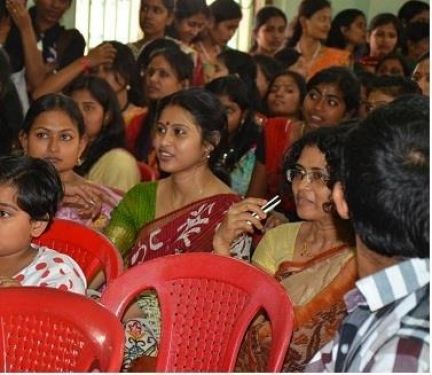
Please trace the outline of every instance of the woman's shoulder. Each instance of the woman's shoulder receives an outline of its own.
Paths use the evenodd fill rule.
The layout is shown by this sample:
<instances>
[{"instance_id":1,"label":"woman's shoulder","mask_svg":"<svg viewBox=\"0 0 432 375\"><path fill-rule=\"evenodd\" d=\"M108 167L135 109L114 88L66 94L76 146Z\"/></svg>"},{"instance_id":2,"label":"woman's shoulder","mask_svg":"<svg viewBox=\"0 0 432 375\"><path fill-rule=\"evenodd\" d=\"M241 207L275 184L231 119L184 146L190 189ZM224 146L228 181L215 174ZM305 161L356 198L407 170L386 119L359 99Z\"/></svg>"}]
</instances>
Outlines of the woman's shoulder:
<instances>
[{"instance_id":1,"label":"woman's shoulder","mask_svg":"<svg viewBox=\"0 0 432 375\"><path fill-rule=\"evenodd\" d=\"M326 47L325 46L324 51L325 58L337 60L334 62L346 61L346 62L350 61L351 57L351 53L349 51L331 47Z\"/></svg>"},{"instance_id":2,"label":"woman's shoulder","mask_svg":"<svg viewBox=\"0 0 432 375\"><path fill-rule=\"evenodd\" d=\"M137 162L135 158L130 152L125 149L121 148L115 148L108 151L101 156L100 161L104 160L105 162L114 163L134 163L135 166ZM121 166L124 167L124 165Z\"/></svg>"}]
</instances>

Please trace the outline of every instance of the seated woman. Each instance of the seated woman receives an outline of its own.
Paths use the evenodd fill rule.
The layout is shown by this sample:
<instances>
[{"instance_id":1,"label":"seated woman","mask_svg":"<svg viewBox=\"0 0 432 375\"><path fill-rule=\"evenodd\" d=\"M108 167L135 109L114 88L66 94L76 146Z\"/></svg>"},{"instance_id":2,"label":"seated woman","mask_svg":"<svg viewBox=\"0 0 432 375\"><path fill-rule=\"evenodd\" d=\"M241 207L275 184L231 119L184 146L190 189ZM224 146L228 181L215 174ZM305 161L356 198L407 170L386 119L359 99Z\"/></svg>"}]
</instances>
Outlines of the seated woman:
<instances>
[{"instance_id":1,"label":"seated woman","mask_svg":"<svg viewBox=\"0 0 432 375\"><path fill-rule=\"evenodd\" d=\"M217 96L225 108L228 120L228 142L221 148L218 162L230 173L230 187L237 193L243 196L246 194L250 181L255 162L255 153L257 145L261 136L261 129L254 119L255 113L249 97L247 88L241 79L235 76L227 76L213 80L204 87Z\"/></svg>"},{"instance_id":2,"label":"seated woman","mask_svg":"<svg viewBox=\"0 0 432 375\"><path fill-rule=\"evenodd\" d=\"M222 219L224 213L232 204L240 199L230 188L215 175L214 171L218 149L226 137L227 120L222 106L216 97L203 89L194 88L180 91L161 100L153 134L153 146L157 156L160 169L164 172L169 173L169 177L153 182L138 184L126 194L114 212L110 222L104 232L118 248L129 267L159 256L190 251L212 251L211 239L215 228Z\"/></svg>"},{"instance_id":3,"label":"seated woman","mask_svg":"<svg viewBox=\"0 0 432 375\"><path fill-rule=\"evenodd\" d=\"M354 242L350 225L338 217L332 203L331 194L336 172L341 159L342 144L350 127L342 126L338 128L320 129L307 134L294 144L287 155L284 165L284 171L293 193L298 214L302 222L284 224L268 231L260 242L252 257L252 263L277 278L286 290L294 305L295 318L293 335L284 366L284 372L301 371L315 352L333 337L346 312L343 295L354 286L356 275L354 252L351 246ZM255 198L249 198L232 206L214 237L214 249L216 253L228 255L231 242L243 233L252 233L255 227L260 230L265 216L259 207ZM246 335L237 365L240 371L264 371L270 342L271 326L264 316L260 314ZM256 212L258 219L251 214Z\"/></svg>"},{"instance_id":4,"label":"seated woman","mask_svg":"<svg viewBox=\"0 0 432 375\"><path fill-rule=\"evenodd\" d=\"M72 99L66 96L57 94L48 94L33 102L25 118L20 136L20 141L26 155L47 160L55 166L65 187L66 196L56 213L56 217L79 222L97 230L104 228L110 218L111 211L121 199L121 195L117 192L102 185L90 183L74 171L77 164L87 145L87 138L85 134L85 127L82 115L78 107Z\"/></svg>"},{"instance_id":5,"label":"seated woman","mask_svg":"<svg viewBox=\"0 0 432 375\"><path fill-rule=\"evenodd\" d=\"M101 78L92 76L83 76L72 82L68 89L67 93L77 104L83 116L88 141L87 146L83 154L83 161L75 170L89 180L124 192L130 189L140 181L140 174L136 160L125 148L125 134L124 123L116 96L114 92L106 81Z\"/></svg>"},{"instance_id":6,"label":"seated woman","mask_svg":"<svg viewBox=\"0 0 432 375\"><path fill-rule=\"evenodd\" d=\"M337 126L342 120L347 119L356 114L360 101L360 82L349 69L342 67L332 67L323 70L314 75L307 83L307 92L302 105L302 112L304 120L304 124L289 122L285 120L282 122L275 119L264 127L265 143L257 148L257 162L254 169L249 190L247 195L253 197L269 197L279 193L282 180L282 156L291 145L304 134L312 130L322 127ZM292 205L284 203L285 212L291 214Z\"/></svg>"},{"instance_id":7,"label":"seated woman","mask_svg":"<svg viewBox=\"0 0 432 375\"><path fill-rule=\"evenodd\" d=\"M10 287L31 286L49 287L84 294L86 287L86 280L82 271L76 262L68 256L46 247L31 244L32 239L41 235L46 229L52 220L63 195L62 183L54 167L45 161L21 156L2 156L0 160L0 207L1 211L0 228L0 288Z\"/></svg>"},{"instance_id":8,"label":"seated woman","mask_svg":"<svg viewBox=\"0 0 432 375\"><path fill-rule=\"evenodd\" d=\"M229 207L241 198L216 176L215 171L218 149L226 136L227 122L225 112L217 97L203 89L192 88L180 91L160 101L160 110L153 133L153 145L162 171L170 174L169 177L153 182L139 184L128 192L113 213L112 219L104 232L121 252L127 266L131 267L154 258L171 254L195 251L211 252L213 248L212 240L215 229L222 220ZM159 312L157 300L154 294L147 293L138 299L139 310L134 304L125 317L127 336L125 358L125 366L129 367L132 360L144 354L155 356L159 337ZM250 242L247 238L233 244L231 253L242 259L248 259ZM137 330L151 338L144 343L141 335L136 335Z\"/></svg>"}]
</instances>

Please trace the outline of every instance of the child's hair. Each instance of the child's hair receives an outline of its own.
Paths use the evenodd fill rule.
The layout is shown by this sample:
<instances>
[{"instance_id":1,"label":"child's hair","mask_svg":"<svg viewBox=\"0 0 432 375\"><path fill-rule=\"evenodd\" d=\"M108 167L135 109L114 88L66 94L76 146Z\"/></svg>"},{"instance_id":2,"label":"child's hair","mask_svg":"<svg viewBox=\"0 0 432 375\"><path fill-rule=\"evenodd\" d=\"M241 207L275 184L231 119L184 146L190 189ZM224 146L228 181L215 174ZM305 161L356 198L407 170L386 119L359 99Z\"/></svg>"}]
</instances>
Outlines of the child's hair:
<instances>
[{"instance_id":1,"label":"child's hair","mask_svg":"<svg viewBox=\"0 0 432 375\"><path fill-rule=\"evenodd\" d=\"M256 13L255 17L253 30L256 32L270 19L273 18L278 17L283 19L286 26L287 22L287 18L285 14L282 10L277 7L273 6L264 6ZM253 44L250 51L253 52L258 48L257 42L254 40Z\"/></svg>"},{"instance_id":2,"label":"child's hair","mask_svg":"<svg viewBox=\"0 0 432 375\"><path fill-rule=\"evenodd\" d=\"M224 149L220 156L223 158L223 163L225 168L232 170L237 162L251 147L253 143L256 143L260 133L260 129L254 120L255 112L253 108L247 91L247 87L240 78L232 75L218 78L208 83L204 88L217 96L226 96L238 105L244 114L244 117L233 138L231 144L227 144L228 147Z\"/></svg>"},{"instance_id":3,"label":"child's hair","mask_svg":"<svg viewBox=\"0 0 432 375\"><path fill-rule=\"evenodd\" d=\"M217 24L221 22L231 20L238 19L242 19L242 12L241 8L239 4L233 0L216 0L209 5L210 11L215 23Z\"/></svg>"},{"instance_id":4,"label":"child's hair","mask_svg":"<svg viewBox=\"0 0 432 375\"><path fill-rule=\"evenodd\" d=\"M421 91L419 87L416 82L411 79L405 77L397 76L379 76L374 79L371 87L369 93L374 91L378 91L384 94L394 98L407 94L421 94Z\"/></svg>"},{"instance_id":5,"label":"child's hair","mask_svg":"<svg viewBox=\"0 0 432 375\"><path fill-rule=\"evenodd\" d=\"M0 185L6 186L10 186L16 189L16 199L18 207L27 213L33 220L50 222L56 214L57 208L63 197L63 188L61 180L52 164L40 159L33 158L25 156L2 156L0 159Z\"/></svg>"},{"instance_id":6,"label":"child's hair","mask_svg":"<svg viewBox=\"0 0 432 375\"><path fill-rule=\"evenodd\" d=\"M47 94L42 96L33 102L30 107L23 122L22 132L27 135L30 131L36 118L41 114L48 111L61 111L67 115L76 126L80 137L82 137L85 133L85 129L84 120L80 110L76 103L69 97L62 94Z\"/></svg>"},{"instance_id":7,"label":"child's hair","mask_svg":"<svg viewBox=\"0 0 432 375\"><path fill-rule=\"evenodd\" d=\"M68 88L67 94L70 95L77 91L85 90L103 107L104 123L100 132L88 147L85 160L81 165L76 168L77 173L81 175L87 174L96 161L105 153L115 148L121 148L125 147L125 127L123 118L121 113L116 95L108 83L104 80L98 77L92 76L81 76L72 82Z\"/></svg>"},{"instance_id":8,"label":"child's hair","mask_svg":"<svg viewBox=\"0 0 432 375\"><path fill-rule=\"evenodd\" d=\"M349 28L354 21L355 21L357 17L361 16L366 20L365 14L361 10L353 8L354 9L346 9L338 13L332 22L330 31L329 32L326 44L327 46L335 48L344 49L347 44L345 37L342 31L342 27L346 27Z\"/></svg>"}]
</instances>

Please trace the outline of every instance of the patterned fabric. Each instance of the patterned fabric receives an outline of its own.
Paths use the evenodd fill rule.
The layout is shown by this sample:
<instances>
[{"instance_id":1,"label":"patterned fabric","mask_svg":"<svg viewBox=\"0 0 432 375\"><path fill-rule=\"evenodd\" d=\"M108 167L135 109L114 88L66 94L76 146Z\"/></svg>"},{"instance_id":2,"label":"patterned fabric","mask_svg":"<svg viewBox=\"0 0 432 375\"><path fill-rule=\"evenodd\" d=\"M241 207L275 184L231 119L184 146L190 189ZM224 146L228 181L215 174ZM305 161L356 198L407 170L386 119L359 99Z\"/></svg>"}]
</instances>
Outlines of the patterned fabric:
<instances>
[{"instance_id":1,"label":"patterned fabric","mask_svg":"<svg viewBox=\"0 0 432 375\"><path fill-rule=\"evenodd\" d=\"M288 352L284 360L283 370L289 372L302 372L305 366L316 352L330 340L334 337L345 314L346 310L343 300L343 295L354 286L356 276L356 268L352 250L343 245L323 252L311 260L304 262L283 261L277 269L275 276L281 283L293 302L295 319L293 332ZM240 371L264 371L271 343L271 327L269 322L264 316L260 314L247 332L239 354L236 369ZM297 235L299 224L286 224L281 227L292 227ZM259 265L254 253L253 262ZM267 267L274 270L274 267L267 262ZM268 248L266 249L274 256L275 252ZM294 256L294 249L287 252ZM295 238L290 242L293 247L295 243ZM275 259L279 261L280 257L276 255ZM276 234L282 233L276 230ZM267 244L273 243L267 240Z\"/></svg>"},{"instance_id":2,"label":"patterned fabric","mask_svg":"<svg viewBox=\"0 0 432 375\"><path fill-rule=\"evenodd\" d=\"M430 372L429 349L430 345L429 322L429 285L430 281L429 266L429 259L422 259L416 258L403 261L358 281L355 288L346 295L346 303L349 314L344 320L338 336L318 353L307 367L306 372Z\"/></svg>"},{"instance_id":3,"label":"patterned fabric","mask_svg":"<svg viewBox=\"0 0 432 375\"><path fill-rule=\"evenodd\" d=\"M143 226L138 235L135 243L128 257L126 262L129 266L133 266L142 262L162 256L192 251L205 251L209 252L213 250L212 244L214 232L217 226L222 220L225 213L232 204L239 201L240 197L233 194L220 194L200 200L168 214ZM239 254L239 256L248 259L248 254Z\"/></svg>"},{"instance_id":4,"label":"patterned fabric","mask_svg":"<svg viewBox=\"0 0 432 375\"><path fill-rule=\"evenodd\" d=\"M111 216L111 211L115 208L111 205L104 202L103 201L101 211L99 216L94 219L83 219L80 217L78 208L73 206L67 206L61 205L58 210L55 217L80 223L89 227L94 230L98 231L102 231L107 225L110 220ZM118 203L121 200L122 196L120 193L102 185L91 184L100 190L104 194L108 195L112 199Z\"/></svg>"},{"instance_id":5,"label":"patterned fabric","mask_svg":"<svg viewBox=\"0 0 432 375\"><path fill-rule=\"evenodd\" d=\"M37 252L32 262L13 277L16 281L20 282L22 286L34 286L56 288L62 290L69 291L84 295L86 290L86 280L84 275L78 264L74 260L68 256L46 247L39 247L36 245L31 245Z\"/></svg>"}]
</instances>

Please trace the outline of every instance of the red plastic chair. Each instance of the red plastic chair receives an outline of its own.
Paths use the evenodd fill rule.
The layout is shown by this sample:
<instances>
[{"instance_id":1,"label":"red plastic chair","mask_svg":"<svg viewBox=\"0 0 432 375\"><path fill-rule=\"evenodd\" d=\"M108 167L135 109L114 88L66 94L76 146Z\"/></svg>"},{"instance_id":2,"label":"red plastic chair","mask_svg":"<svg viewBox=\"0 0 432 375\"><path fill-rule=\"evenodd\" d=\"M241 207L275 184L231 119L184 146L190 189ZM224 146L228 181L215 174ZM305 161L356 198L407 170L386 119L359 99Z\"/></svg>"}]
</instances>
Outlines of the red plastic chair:
<instances>
[{"instance_id":1,"label":"red plastic chair","mask_svg":"<svg viewBox=\"0 0 432 375\"><path fill-rule=\"evenodd\" d=\"M280 371L289 343L293 326L293 309L286 292L276 280L262 271L242 261L222 256L206 253L189 253L185 254L168 256L155 259L129 269L112 282L102 294L101 303L121 318L128 306L143 289L155 289L158 295L161 311L161 337L155 371L168 372L183 371L225 372L233 370L241 343L249 324L261 308L266 311L272 326L272 344L266 371Z\"/></svg>"},{"instance_id":2,"label":"red plastic chair","mask_svg":"<svg viewBox=\"0 0 432 375\"><path fill-rule=\"evenodd\" d=\"M138 167L140 171L141 177L141 181L153 181L157 180L159 176L158 175L157 171L156 171L147 164L146 163L141 161L137 161Z\"/></svg>"},{"instance_id":3,"label":"red plastic chair","mask_svg":"<svg viewBox=\"0 0 432 375\"><path fill-rule=\"evenodd\" d=\"M61 219L55 219L48 230L39 237L32 241L37 244L48 247L68 255L76 261L83 271L89 284L98 272L102 269L105 275L106 283L110 282L121 274L123 270L123 262L119 252L111 242L104 235L89 228L84 225L72 221Z\"/></svg>"},{"instance_id":4,"label":"red plastic chair","mask_svg":"<svg viewBox=\"0 0 432 375\"><path fill-rule=\"evenodd\" d=\"M121 366L124 347L124 330L121 324L115 316L105 308L89 298L74 293L62 291L56 289L35 287L0 288L0 358L0 372L85 372L97 369L103 372L118 372Z\"/></svg>"}]
</instances>

